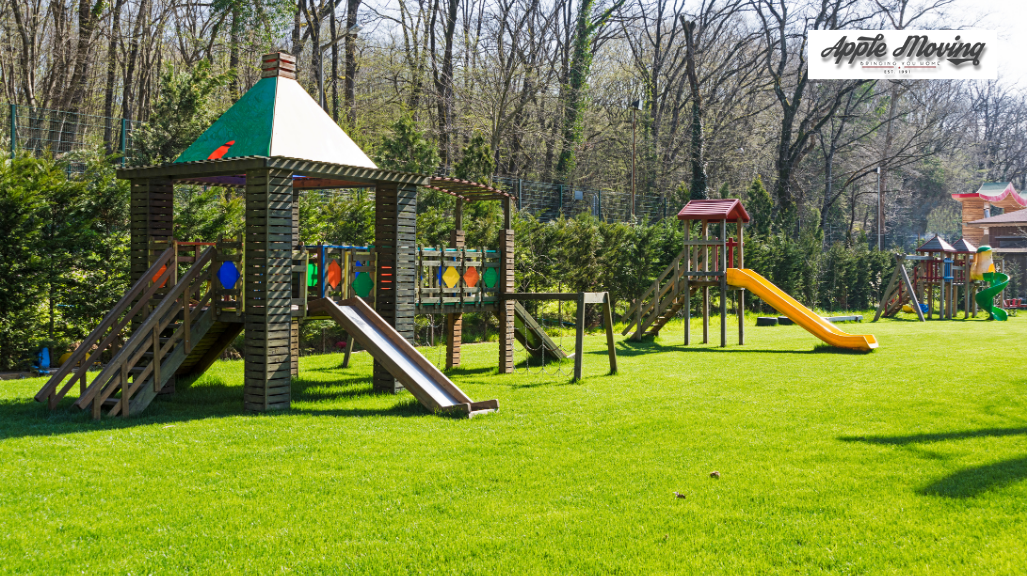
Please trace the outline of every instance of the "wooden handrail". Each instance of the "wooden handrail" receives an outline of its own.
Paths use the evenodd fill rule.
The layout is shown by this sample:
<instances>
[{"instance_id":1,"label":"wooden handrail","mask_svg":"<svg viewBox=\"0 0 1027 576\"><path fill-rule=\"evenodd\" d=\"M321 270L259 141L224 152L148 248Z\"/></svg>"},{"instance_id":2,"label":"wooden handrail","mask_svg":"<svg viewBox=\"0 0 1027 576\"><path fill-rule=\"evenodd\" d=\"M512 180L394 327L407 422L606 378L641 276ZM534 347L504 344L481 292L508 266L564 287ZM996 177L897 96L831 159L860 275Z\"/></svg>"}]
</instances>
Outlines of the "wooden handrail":
<instances>
[{"instance_id":1,"label":"wooden handrail","mask_svg":"<svg viewBox=\"0 0 1027 576\"><path fill-rule=\"evenodd\" d=\"M636 307L645 300L650 297L653 292L657 289L660 282L662 282L674 267L685 255L685 250L683 249L682 251L654 281L650 288L631 306L625 314L625 316L629 316L634 312Z\"/></svg>"},{"instance_id":2,"label":"wooden handrail","mask_svg":"<svg viewBox=\"0 0 1027 576\"><path fill-rule=\"evenodd\" d=\"M153 283L127 314L118 321L104 340L98 345L96 350L83 362L84 366L79 368L75 378L71 379L67 385L57 393L57 397L62 398L78 378L84 378L89 366L93 363L94 359L101 355L115 340L120 339L123 329L141 312L149 305L154 295L173 274L172 268L167 268Z\"/></svg>"},{"instance_id":3,"label":"wooden handrail","mask_svg":"<svg viewBox=\"0 0 1027 576\"><path fill-rule=\"evenodd\" d=\"M60 401L75 382L84 376L94 357L105 350L122 328L116 328L104 338L97 351L85 358L92 346L98 342L110 328L116 324L127 324L115 322L131 304L163 266L167 265L174 255L175 247L171 246L160 255L155 262L132 287L128 290L94 330L83 340L81 344L35 396L35 400L41 402L54 395L50 402L51 409ZM56 390L76 365L82 370L75 370L75 376L68 385L58 394L54 394ZM139 301L148 301L155 289L145 293ZM169 271L165 270L164 274L152 286L158 287ZM129 319L135 315L130 313Z\"/></svg>"},{"instance_id":4,"label":"wooden handrail","mask_svg":"<svg viewBox=\"0 0 1027 576\"><path fill-rule=\"evenodd\" d=\"M148 346L152 344L150 340L156 326L160 332L169 324L180 310L180 306L189 306L188 302L183 303L179 301L185 293L187 287L196 279L211 260L215 249L208 246L186 273L164 296L160 304L136 329L131 337L83 393L74 405L81 409L86 409L98 394L108 388L109 390L94 408L93 412L96 417L98 404L111 394L116 387L109 385L119 373L126 374L130 359L139 351L137 359L142 356L141 346ZM129 388L123 375L120 382L124 395Z\"/></svg>"}]
</instances>

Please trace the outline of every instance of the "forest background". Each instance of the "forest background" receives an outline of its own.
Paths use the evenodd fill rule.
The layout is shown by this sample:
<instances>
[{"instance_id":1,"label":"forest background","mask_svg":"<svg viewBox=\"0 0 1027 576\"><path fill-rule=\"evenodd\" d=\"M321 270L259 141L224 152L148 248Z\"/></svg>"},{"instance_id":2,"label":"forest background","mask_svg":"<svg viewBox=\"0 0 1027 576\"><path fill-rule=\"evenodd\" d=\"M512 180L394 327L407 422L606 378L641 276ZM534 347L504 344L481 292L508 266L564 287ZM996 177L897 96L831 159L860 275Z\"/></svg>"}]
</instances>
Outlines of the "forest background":
<instances>
[{"instance_id":1,"label":"forest background","mask_svg":"<svg viewBox=\"0 0 1027 576\"><path fill-rule=\"evenodd\" d=\"M661 198L671 215L690 198L740 197L754 217L746 247L746 263L807 303L827 310L871 308L894 260L887 251L908 249L928 234L959 237L959 207L949 194L973 191L984 181L1011 181L1021 190L1027 187L1027 154L1021 134L1027 115L1027 100L1015 83L999 81L810 81L804 44L811 29L929 29L973 26L948 0L262 0L3 0L0 4L0 86L12 119L0 129L0 141L8 148L0 177L0 369L24 367L42 344L61 350L87 332L127 287L128 189L113 176L116 165L171 160L259 78L259 55L279 49L297 55L301 84L318 100L323 85L325 109L382 167L451 175L506 185L515 178L547 183L568 190L586 189ZM676 219L616 218L577 209L569 219L524 211L517 216L517 280L523 290L609 290L620 303L637 296L679 251L682 231ZM302 196L304 242L373 243L373 197L356 191L312 192ZM207 241L237 236L243 222L243 198L232 188L178 187L176 238ZM450 200L425 190L419 206L418 233L422 244L443 244L452 225ZM495 207L481 206L469 217L468 243L477 246L493 245L499 219ZM34 142L15 137L27 126L49 127L56 117L63 127ZM878 196L884 218L878 227Z\"/></svg>"}]
</instances>

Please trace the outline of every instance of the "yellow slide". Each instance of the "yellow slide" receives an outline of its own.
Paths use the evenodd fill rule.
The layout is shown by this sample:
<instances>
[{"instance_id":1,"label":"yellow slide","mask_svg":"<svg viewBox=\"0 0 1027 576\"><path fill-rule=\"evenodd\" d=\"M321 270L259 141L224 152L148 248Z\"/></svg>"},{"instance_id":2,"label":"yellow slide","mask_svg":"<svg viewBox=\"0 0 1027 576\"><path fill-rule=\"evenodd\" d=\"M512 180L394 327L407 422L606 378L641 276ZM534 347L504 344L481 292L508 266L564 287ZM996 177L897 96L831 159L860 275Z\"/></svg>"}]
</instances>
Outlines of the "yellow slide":
<instances>
[{"instance_id":1,"label":"yellow slide","mask_svg":"<svg viewBox=\"0 0 1027 576\"><path fill-rule=\"evenodd\" d=\"M732 286L746 289L758 296L765 302L831 346L867 351L878 347L877 339L871 335L851 335L839 329L833 324L807 308L760 275L752 270L746 269L728 268L727 273L727 283Z\"/></svg>"}]
</instances>

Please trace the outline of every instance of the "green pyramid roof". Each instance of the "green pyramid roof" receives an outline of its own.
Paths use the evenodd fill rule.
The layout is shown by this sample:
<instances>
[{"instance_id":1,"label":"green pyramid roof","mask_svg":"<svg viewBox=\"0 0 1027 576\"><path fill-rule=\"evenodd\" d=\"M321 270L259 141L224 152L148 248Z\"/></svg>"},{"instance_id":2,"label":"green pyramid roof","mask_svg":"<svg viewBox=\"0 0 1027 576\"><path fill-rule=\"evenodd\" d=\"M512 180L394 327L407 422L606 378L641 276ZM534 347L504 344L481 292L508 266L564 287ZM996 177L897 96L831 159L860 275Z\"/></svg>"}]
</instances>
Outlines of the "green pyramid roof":
<instances>
[{"instance_id":1,"label":"green pyramid roof","mask_svg":"<svg viewBox=\"0 0 1027 576\"><path fill-rule=\"evenodd\" d=\"M177 158L176 163L252 156L283 157L359 167L378 168L367 156L295 80L285 76L263 77Z\"/></svg>"}]
</instances>

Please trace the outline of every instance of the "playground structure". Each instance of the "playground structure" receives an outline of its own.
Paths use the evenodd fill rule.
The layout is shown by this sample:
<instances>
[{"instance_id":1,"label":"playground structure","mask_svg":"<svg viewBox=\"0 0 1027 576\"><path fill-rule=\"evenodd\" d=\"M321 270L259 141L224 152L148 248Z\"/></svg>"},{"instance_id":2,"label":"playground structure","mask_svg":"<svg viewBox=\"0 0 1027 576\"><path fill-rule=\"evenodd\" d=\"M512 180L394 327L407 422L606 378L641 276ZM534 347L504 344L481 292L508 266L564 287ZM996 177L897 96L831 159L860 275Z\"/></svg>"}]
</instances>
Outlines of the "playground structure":
<instances>
[{"instance_id":1,"label":"playground structure","mask_svg":"<svg viewBox=\"0 0 1027 576\"><path fill-rule=\"evenodd\" d=\"M262 78L173 162L157 166L122 168L117 174L131 185L131 288L34 397L53 409L76 384L80 394L74 405L98 418L104 414L127 417L144 411L157 395L171 393L188 381L177 377L201 375L245 328L243 404L247 410L259 412L289 408L291 401L291 379L298 373L299 321L304 318L333 318L374 357L372 385L375 392L396 393L405 387L429 409L473 415L498 410L498 401L473 402L413 347L414 314L441 314L447 316L447 367L459 366L463 313L492 312L499 318L499 373L512 373L517 300L546 297L578 299L580 319L586 303L603 303L610 318L607 294L542 295L514 294L514 235L510 221L512 196L485 184L379 169L296 82L295 58L282 52L262 57ZM375 196L375 243L374 247L304 246L299 243L299 192L336 188L371 188ZM236 186L246 191L245 237L213 243L181 243L173 238L175 184ZM417 187L431 188L456 197L455 228L449 247L426 248L416 246ZM464 203L499 200L504 221L496 248L467 249L461 222ZM545 341L548 337L525 315L523 336ZM574 376L580 378L582 326L580 322ZM97 374L86 371L106 356L110 359ZM611 372L616 370L611 331L609 335Z\"/></svg>"},{"instance_id":2,"label":"playground structure","mask_svg":"<svg viewBox=\"0 0 1027 576\"><path fill-rule=\"evenodd\" d=\"M868 351L877 347L877 340L871 335L850 335L807 308L754 271L744 268L744 225L750 219L741 202L735 199L692 200L679 211L678 219L684 222L683 250L660 275L645 293L632 304L627 313L627 325L622 334L633 333L632 338L638 340L650 335L655 336L679 311L684 310L684 345L691 344L691 300L693 294L700 294L699 310L702 318L703 344L709 343L710 287L719 287L719 305L722 348L727 346L727 316L729 292L734 292L735 312L738 318L738 344L744 345L744 311L745 291L751 292L797 324L832 346ZM698 238L691 239L692 222L698 222ZM734 236L729 235L733 227Z\"/></svg>"},{"instance_id":3,"label":"playground structure","mask_svg":"<svg viewBox=\"0 0 1027 576\"><path fill-rule=\"evenodd\" d=\"M969 276L975 280L989 282L989 288L979 291L975 299L978 305L987 311L991 320L1004 321L1008 319L1007 312L994 304L995 297L1003 291L1009 282L1009 275L996 271L992 256L992 250L990 246L982 246L978 250Z\"/></svg>"},{"instance_id":4,"label":"playground structure","mask_svg":"<svg viewBox=\"0 0 1027 576\"><path fill-rule=\"evenodd\" d=\"M977 315L973 302L978 286L968 275L977 248L964 238L952 245L936 235L917 249L915 255L895 253L896 265L892 275L882 295L874 320L878 321L881 317L892 317L907 306L909 310L916 313L920 321L931 319L937 314L938 319L951 319L958 315L960 295L965 318ZM907 269L907 264L911 264L911 269Z\"/></svg>"},{"instance_id":5,"label":"playground structure","mask_svg":"<svg viewBox=\"0 0 1027 576\"><path fill-rule=\"evenodd\" d=\"M986 181L975 193L952 194L953 199L960 202L963 238L951 245L936 236L917 249L915 255L896 254L896 269L883 293L874 320L892 316L905 309L917 314L919 321L931 320L936 313L939 319L952 319L958 316L959 303L962 299L963 318L976 317L980 307L988 311L991 318L1006 314L993 303L996 298L1006 307L1014 310L1022 306L1022 298L1006 298L1011 275L1018 275L1021 287L1024 283L1027 263L1027 199L1017 192L1012 183ZM983 276L974 277L970 272L979 251L985 248L990 263L994 254L995 276L985 280ZM988 281L990 285L982 291L980 281Z\"/></svg>"}]
</instances>

